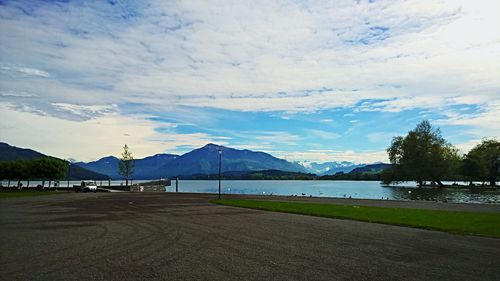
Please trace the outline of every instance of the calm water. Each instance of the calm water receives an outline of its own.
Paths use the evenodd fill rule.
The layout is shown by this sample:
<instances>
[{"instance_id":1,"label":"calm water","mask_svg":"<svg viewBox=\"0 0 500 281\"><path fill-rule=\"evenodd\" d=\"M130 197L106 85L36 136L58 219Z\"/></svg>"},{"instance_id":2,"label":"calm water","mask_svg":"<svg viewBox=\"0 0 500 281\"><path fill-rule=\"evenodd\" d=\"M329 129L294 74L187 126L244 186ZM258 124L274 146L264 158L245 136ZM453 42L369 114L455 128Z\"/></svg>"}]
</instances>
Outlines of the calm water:
<instances>
[{"instance_id":1,"label":"calm water","mask_svg":"<svg viewBox=\"0 0 500 281\"><path fill-rule=\"evenodd\" d=\"M288 195L326 197L347 197L367 199L381 199L381 198L393 200L420 200L441 201L461 203L493 203L500 204L500 190L485 190L453 189L449 188L439 189L422 188L397 186L390 187L382 186L378 181L275 181L227 180L222 182L222 193L231 194ZM218 181L179 180L179 192L189 192L212 193L218 192ZM175 192L175 181L172 181L172 186L166 188L168 192Z\"/></svg>"},{"instance_id":2,"label":"calm water","mask_svg":"<svg viewBox=\"0 0 500 281\"><path fill-rule=\"evenodd\" d=\"M500 190L478 190L446 188L440 189L422 188L398 186L389 187L383 186L378 181L281 181L237 180L224 180L222 183L222 193L229 194L288 195L324 197L347 197L367 199L381 199L381 198L393 200L419 200L440 201L462 203L491 203L500 204ZM179 180L179 192L218 193L218 181L198 180ZM175 182L173 179L172 186L166 188L167 192L175 192ZM67 185L67 181L61 181L60 186L63 190ZM111 185L120 185L122 181L111 181ZM41 182L33 181L29 186L35 186ZM79 181L71 181L70 186L81 183ZM109 183L106 181L101 181L104 186ZM144 181L132 181L135 183L146 182ZM5 187L8 183L4 181L2 183ZM16 185L12 181L10 185ZM98 180L97 185L102 183ZM23 181L25 187L27 183Z\"/></svg>"}]
</instances>

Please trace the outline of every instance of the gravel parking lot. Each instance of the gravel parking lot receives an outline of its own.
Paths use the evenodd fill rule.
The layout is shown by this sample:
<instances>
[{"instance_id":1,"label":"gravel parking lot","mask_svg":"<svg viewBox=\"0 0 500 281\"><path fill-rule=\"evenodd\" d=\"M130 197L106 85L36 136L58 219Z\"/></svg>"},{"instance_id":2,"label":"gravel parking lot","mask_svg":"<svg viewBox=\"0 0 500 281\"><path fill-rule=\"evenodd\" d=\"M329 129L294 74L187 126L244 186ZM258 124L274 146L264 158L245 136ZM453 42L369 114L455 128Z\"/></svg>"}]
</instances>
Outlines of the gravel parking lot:
<instances>
[{"instance_id":1,"label":"gravel parking lot","mask_svg":"<svg viewBox=\"0 0 500 281\"><path fill-rule=\"evenodd\" d=\"M379 224L278 213L213 205L207 202L213 195L199 194L147 193L71 193L67 194L4 199L0 200L0 280L7 280L497 280L500 275L500 239L468 236ZM428 204L429 208L457 209L498 211L498 207L477 205L471 207ZM373 205L375 201L332 201L336 204L352 203Z\"/></svg>"}]
</instances>

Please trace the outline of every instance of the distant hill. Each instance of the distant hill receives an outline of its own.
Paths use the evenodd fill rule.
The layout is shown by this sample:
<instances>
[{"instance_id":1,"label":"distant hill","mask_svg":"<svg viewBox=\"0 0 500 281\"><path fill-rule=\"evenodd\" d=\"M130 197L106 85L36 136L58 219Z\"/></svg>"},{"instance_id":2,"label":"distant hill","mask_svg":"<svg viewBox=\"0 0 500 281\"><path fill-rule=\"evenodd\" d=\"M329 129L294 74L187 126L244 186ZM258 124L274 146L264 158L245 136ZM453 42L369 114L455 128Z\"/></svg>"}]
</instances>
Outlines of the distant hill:
<instances>
[{"instance_id":1,"label":"distant hill","mask_svg":"<svg viewBox=\"0 0 500 281\"><path fill-rule=\"evenodd\" d=\"M31 149L21 148L15 147L3 142L0 142L0 161L23 160L30 160L46 156L46 155L43 154L38 152Z\"/></svg>"},{"instance_id":2,"label":"distant hill","mask_svg":"<svg viewBox=\"0 0 500 281\"><path fill-rule=\"evenodd\" d=\"M360 175L377 174L391 165L380 163L368 165L351 163L346 161L320 163L310 162L296 163L277 158L267 153L248 150L241 150L212 144L208 144L200 148L191 151L180 156L172 154L158 154L141 159L134 160L134 170L133 179L152 179L170 177L193 178L206 179L218 174L218 150L222 149L222 172L224 177L234 179L311 179L318 175L325 179L360 179ZM72 164L70 173L73 179L119 179L123 178L118 174L119 158L112 156L108 156L92 162L77 162ZM14 147L4 143L0 143L0 160L31 159L46 156L34 150ZM343 175L334 176L339 173Z\"/></svg>"},{"instance_id":3,"label":"distant hill","mask_svg":"<svg viewBox=\"0 0 500 281\"><path fill-rule=\"evenodd\" d=\"M381 173L382 171L391 167L391 164L379 163L375 163L377 164L372 164L361 167L356 168L351 171L350 173L353 174L374 174Z\"/></svg>"},{"instance_id":4,"label":"distant hill","mask_svg":"<svg viewBox=\"0 0 500 281\"><path fill-rule=\"evenodd\" d=\"M309 174L296 172L291 172L276 170L264 170L260 171L233 171L223 172L221 175L221 179L228 180L312 180L317 178L317 175L313 174ZM207 175L197 174L199 175L184 176L179 178L182 179L213 180L218 179L218 174L213 174Z\"/></svg>"},{"instance_id":5,"label":"distant hill","mask_svg":"<svg viewBox=\"0 0 500 281\"><path fill-rule=\"evenodd\" d=\"M76 165L71 165L70 172L70 179L73 180L108 180L109 176L99 173L80 167Z\"/></svg>"},{"instance_id":6,"label":"distant hill","mask_svg":"<svg viewBox=\"0 0 500 281\"><path fill-rule=\"evenodd\" d=\"M218 173L218 149L222 149L222 171L233 171L231 172L246 171L277 170L291 172L307 173L307 170L301 165L277 158L267 153L247 150L240 150L221 146L214 144L207 144L207 145L189 152L180 156L171 154L159 154L141 159L134 160L134 179L149 179L180 176L203 175L208 175ZM77 164L84 168L105 174L117 179L122 177L118 173L118 158L112 156L108 156L96 161L87 163L79 162Z\"/></svg>"},{"instance_id":7,"label":"distant hill","mask_svg":"<svg viewBox=\"0 0 500 281\"><path fill-rule=\"evenodd\" d=\"M381 172L390 166L389 164L377 163L378 164L367 165L367 168L361 167L348 173L339 172L334 175L325 175L319 176L315 174L311 173L290 172L277 170L247 171L228 171L222 173L221 178L225 180L374 180L381 181ZM218 180L218 173L212 174L199 174L179 177L181 179L213 180Z\"/></svg>"},{"instance_id":8,"label":"distant hill","mask_svg":"<svg viewBox=\"0 0 500 281\"><path fill-rule=\"evenodd\" d=\"M119 178L118 173L118 158L117 158L113 156L108 156L100 159L99 160L86 163L84 162L75 162L74 164L81 167L92 171L101 173L106 175L112 178L113 179Z\"/></svg>"},{"instance_id":9,"label":"distant hill","mask_svg":"<svg viewBox=\"0 0 500 281\"><path fill-rule=\"evenodd\" d=\"M167 177L166 173L159 168L167 164L171 161L179 157L178 155L168 154L156 154L156 155L140 159L134 159L134 170L133 179L150 179L163 178ZM112 156L108 156L95 161L86 163L82 162L74 163L84 168L101 173L105 174L114 179L120 179L123 177L118 174L118 168L119 158Z\"/></svg>"},{"instance_id":10,"label":"distant hill","mask_svg":"<svg viewBox=\"0 0 500 281\"><path fill-rule=\"evenodd\" d=\"M0 161L25 160L30 160L42 157L51 157L31 149L21 148L13 146L3 142L0 142ZM107 180L109 177L100 173L85 169L76 165L71 165L70 174L70 180L85 180L89 179L102 180Z\"/></svg>"},{"instance_id":11,"label":"distant hill","mask_svg":"<svg viewBox=\"0 0 500 281\"><path fill-rule=\"evenodd\" d=\"M334 175L324 175L319 178L325 180L374 180L381 181L381 173L386 169L390 168L391 166L390 164L380 163L375 163L377 164L372 164L357 168L348 173L339 172Z\"/></svg>"},{"instance_id":12,"label":"distant hill","mask_svg":"<svg viewBox=\"0 0 500 281\"><path fill-rule=\"evenodd\" d=\"M155 154L157 155L147 157L143 159L136 162L135 165L135 171L138 175L142 175L142 179L146 179L163 178L167 175L167 171L162 170L161 167L167 165L177 159L180 155L170 154Z\"/></svg>"},{"instance_id":13,"label":"distant hill","mask_svg":"<svg viewBox=\"0 0 500 281\"><path fill-rule=\"evenodd\" d=\"M218 172L218 149L222 149L222 167L223 171L249 171L272 170L276 170L292 172L308 172L305 168L296 163L292 163L263 152L256 152L249 150L241 150L215 145L217 144L208 144L203 147L184 154L173 161L164 165L160 169L165 172L170 176L201 174L213 174Z\"/></svg>"}]
</instances>

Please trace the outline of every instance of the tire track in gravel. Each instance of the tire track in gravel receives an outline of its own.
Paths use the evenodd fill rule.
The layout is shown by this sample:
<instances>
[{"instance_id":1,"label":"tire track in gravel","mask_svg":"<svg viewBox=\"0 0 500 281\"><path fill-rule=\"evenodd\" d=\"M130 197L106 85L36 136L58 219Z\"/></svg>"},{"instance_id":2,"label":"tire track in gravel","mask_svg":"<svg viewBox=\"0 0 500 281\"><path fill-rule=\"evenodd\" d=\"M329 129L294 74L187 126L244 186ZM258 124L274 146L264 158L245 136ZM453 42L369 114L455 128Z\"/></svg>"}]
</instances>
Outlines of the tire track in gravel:
<instances>
[{"instance_id":1,"label":"tire track in gravel","mask_svg":"<svg viewBox=\"0 0 500 281\"><path fill-rule=\"evenodd\" d=\"M77 252L76 258L82 256L88 256L94 253L102 251L102 248L97 248L93 249L87 246L96 241L103 241L104 238L112 233L107 225L99 222L93 225L93 226L104 230L96 236L85 236L85 240L81 242L71 244L65 247L47 251L44 251L31 257L36 259L40 258L43 262L37 266L40 272L47 273L53 272L72 263L73 259L64 260L62 261L56 258L52 258L63 252ZM136 225L122 220L115 220L113 223L126 226L129 234L137 233L139 229ZM111 248L117 245L124 244L132 244L130 240L134 238L129 238L131 239L117 241L111 244L106 244L107 248ZM124 209L121 204L111 204L117 210ZM12 264L19 261L15 260L4 264ZM65 222L77 222L75 221L62 220ZM135 237L132 235L125 235L125 237ZM61 217L54 220L57 221L61 221ZM80 222L80 224L85 224L85 222ZM72 219L72 216L68 217ZM74 226L78 226L78 223Z\"/></svg>"},{"instance_id":2,"label":"tire track in gravel","mask_svg":"<svg viewBox=\"0 0 500 281\"><path fill-rule=\"evenodd\" d=\"M141 235L139 238L137 235L139 231L131 235L137 237L137 238L130 242L124 243L120 241L115 242L116 246L114 247L108 247L104 248L95 255L96 259L102 260L106 260L111 258L115 258L125 253L135 255L135 251L144 250L153 247L154 243L159 239L164 239L168 237L173 236L175 241L179 235L175 230L171 230L166 232L162 230L158 229L158 231L154 231L148 230L145 234L147 235ZM146 224L142 222L135 225L140 225L144 226ZM141 231L145 229L142 227ZM140 227L137 228L140 229Z\"/></svg>"},{"instance_id":3,"label":"tire track in gravel","mask_svg":"<svg viewBox=\"0 0 500 281\"><path fill-rule=\"evenodd\" d=\"M102 256L112 251L121 245L127 245L129 247L134 245L141 241L141 237L137 238L134 234L140 233L140 229L137 224L122 220L117 220L110 226L114 229L118 229L113 224L120 226L126 226L127 232L108 231L107 234L108 238L117 239L114 242L93 247L85 247L85 243L66 250L71 250L75 252L75 256L79 259L83 259L85 262L79 264L80 267L90 267L93 263L87 261L91 256L97 257ZM67 266L73 263L73 260L67 260L63 261L59 261L57 264L53 264L42 271L45 273L51 273ZM103 243L105 236L99 238L101 239L89 240L86 242L90 243ZM120 238L118 240L114 234L118 234ZM99 226L103 226L100 223ZM128 237L125 239L122 237ZM140 245L136 247L140 248Z\"/></svg>"},{"instance_id":4,"label":"tire track in gravel","mask_svg":"<svg viewBox=\"0 0 500 281\"><path fill-rule=\"evenodd\" d=\"M73 244L66 247L51 251L44 252L30 256L31 259L36 259L44 262L34 265L29 266L36 269L41 272L46 271L43 269L48 268L56 267L65 262L57 259L57 254L79 247L81 247L87 244L91 241L102 237L108 233L108 229L106 226L98 225L94 225L91 227L97 227L103 230L101 233L94 237L86 237L85 241ZM1 266L7 269L4 273L8 275L20 273L24 270L22 266L25 263L25 259L17 259L4 263L2 263ZM9 271L9 265L14 265L22 265L19 267L11 267Z\"/></svg>"},{"instance_id":5,"label":"tire track in gravel","mask_svg":"<svg viewBox=\"0 0 500 281\"><path fill-rule=\"evenodd\" d=\"M139 256L134 256L129 259L136 264L140 264L144 263L145 258L152 256L157 253L165 251L171 248L183 238L183 232L178 231L174 225L177 226L176 224L171 224L167 225L163 223L157 214L144 214L135 220L144 226L140 229L149 229L149 235L147 236L148 240L144 239L144 243L137 245L136 249L142 248L143 250L147 248L147 252ZM105 258L114 256L117 254L132 250L129 248L125 248L118 252L112 252L105 256ZM138 212L145 208L142 206L133 205L132 207ZM156 244L162 245L157 248Z\"/></svg>"},{"instance_id":6,"label":"tire track in gravel","mask_svg":"<svg viewBox=\"0 0 500 281\"><path fill-rule=\"evenodd\" d=\"M127 234L119 233L120 237L135 237L135 238L125 240L121 239L94 250L78 254L82 259L87 260L91 257L101 262L111 259L116 259L123 254L133 252L139 250L154 247L150 251L143 255L136 258L128 259L135 262L142 260L146 257L151 255L158 251L154 246L158 239L163 240L167 237L173 236L172 241L160 248L165 250L173 246L182 237L182 233L177 232L170 227L158 224L158 220L150 218L145 214L134 218L130 221L124 220L115 221L117 224L130 226L130 229ZM71 261L67 261L59 266L54 266L44 272L51 273L67 265ZM83 269L92 267L96 263L87 261L79 264ZM140 207L136 206L130 206L116 205L120 209L126 209L133 208L139 211ZM167 227L170 231L164 231Z\"/></svg>"}]
</instances>

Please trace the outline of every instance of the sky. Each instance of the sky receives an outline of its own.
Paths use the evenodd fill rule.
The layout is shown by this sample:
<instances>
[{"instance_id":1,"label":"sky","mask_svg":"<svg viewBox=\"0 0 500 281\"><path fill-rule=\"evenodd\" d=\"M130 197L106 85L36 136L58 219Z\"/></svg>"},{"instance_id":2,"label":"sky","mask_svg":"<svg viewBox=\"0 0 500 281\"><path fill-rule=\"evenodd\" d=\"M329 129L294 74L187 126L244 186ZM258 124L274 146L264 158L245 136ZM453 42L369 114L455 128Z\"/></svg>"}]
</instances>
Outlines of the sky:
<instances>
[{"instance_id":1,"label":"sky","mask_svg":"<svg viewBox=\"0 0 500 281\"><path fill-rule=\"evenodd\" d=\"M387 161L386 150L393 136L404 135L425 118L441 130L444 138L465 152L485 137L500 137L500 1L471 0L347 1L117 1L2 1L0 8L0 140L16 146L29 148L61 158L91 161L109 155L119 156L124 144L128 145L135 159L159 153L184 153L211 142L235 148L263 151L291 161L349 161L359 163Z\"/></svg>"}]
</instances>

